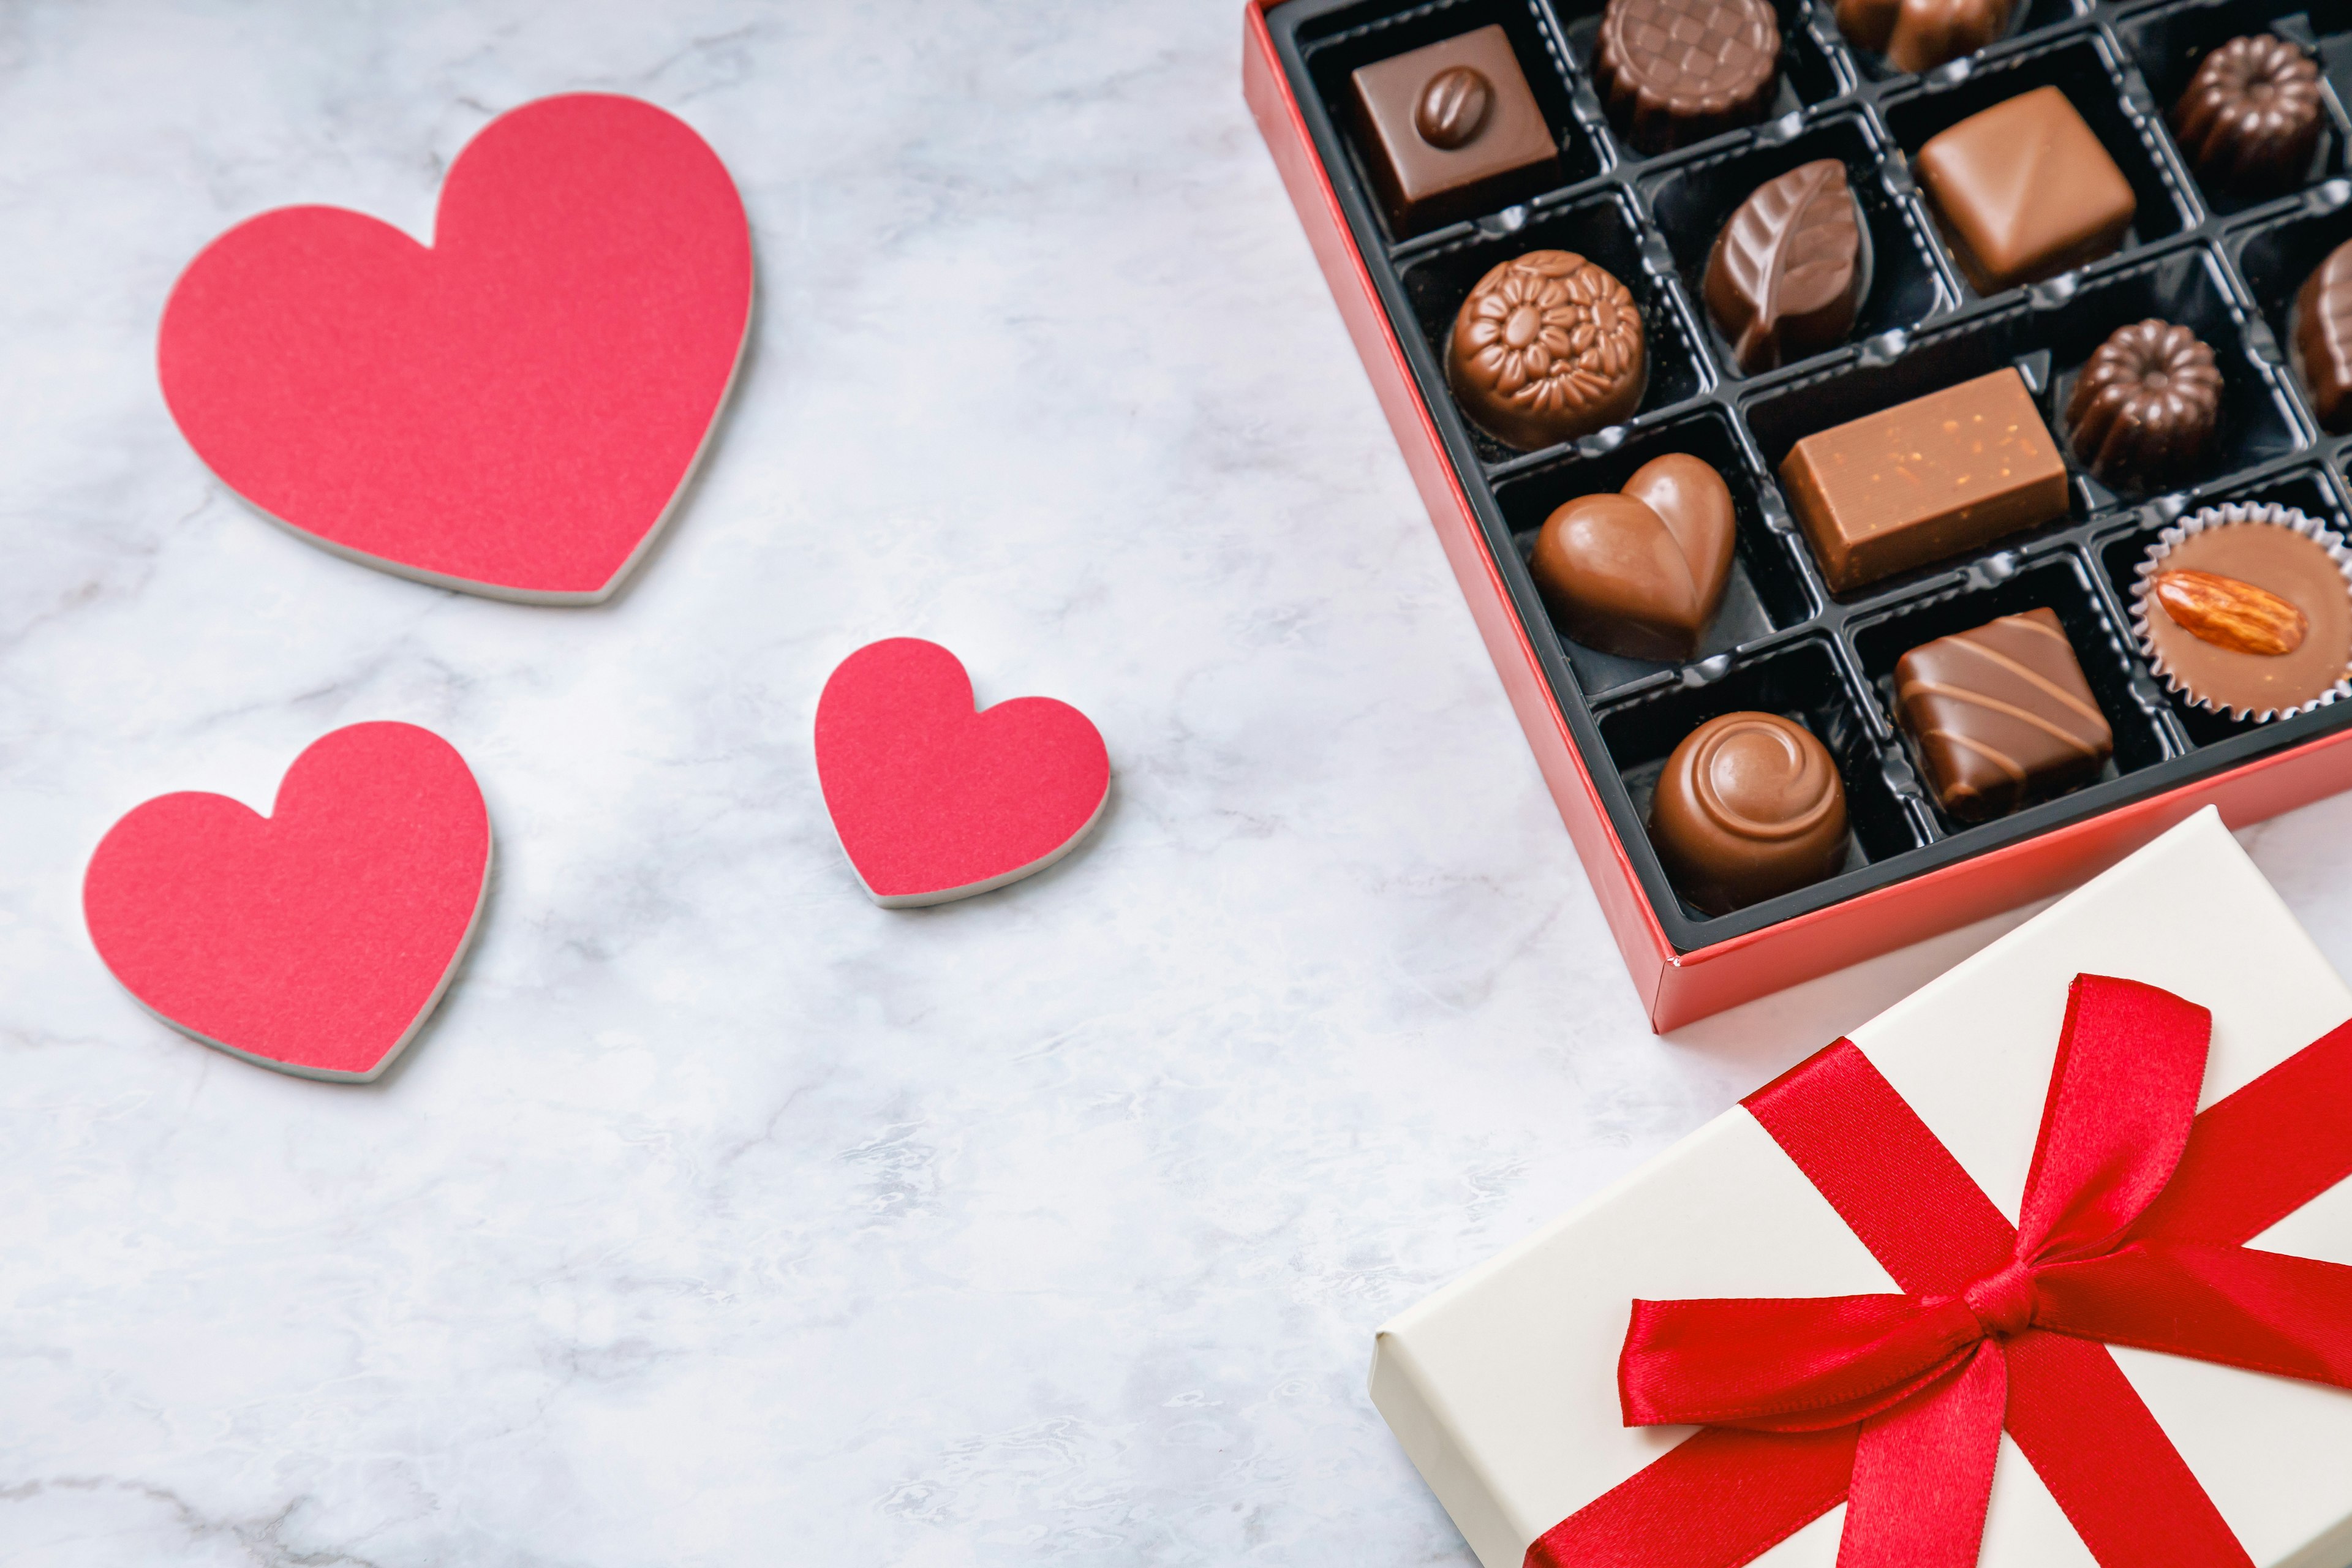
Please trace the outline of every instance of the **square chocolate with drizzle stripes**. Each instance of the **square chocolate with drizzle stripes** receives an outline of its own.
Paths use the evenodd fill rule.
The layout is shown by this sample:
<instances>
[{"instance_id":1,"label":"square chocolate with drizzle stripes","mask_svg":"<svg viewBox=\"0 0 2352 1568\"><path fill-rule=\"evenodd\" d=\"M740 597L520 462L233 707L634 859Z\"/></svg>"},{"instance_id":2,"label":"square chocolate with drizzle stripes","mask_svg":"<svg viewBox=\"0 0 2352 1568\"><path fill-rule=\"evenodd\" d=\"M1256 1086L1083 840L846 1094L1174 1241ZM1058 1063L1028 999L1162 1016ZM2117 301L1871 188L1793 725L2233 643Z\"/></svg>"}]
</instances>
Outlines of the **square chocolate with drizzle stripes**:
<instances>
[{"instance_id":1,"label":"square chocolate with drizzle stripes","mask_svg":"<svg viewBox=\"0 0 2352 1568\"><path fill-rule=\"evenodd\" d=\"M1916 743L1940 806L1955 818L1972 821L2005 815L2026 803L2062 793L2096 777L2113 750L2113 735L2055 613L2039 607L1924 644L1903 656L1894 674L1898 718Z\"/></svg>"}]
</instances>

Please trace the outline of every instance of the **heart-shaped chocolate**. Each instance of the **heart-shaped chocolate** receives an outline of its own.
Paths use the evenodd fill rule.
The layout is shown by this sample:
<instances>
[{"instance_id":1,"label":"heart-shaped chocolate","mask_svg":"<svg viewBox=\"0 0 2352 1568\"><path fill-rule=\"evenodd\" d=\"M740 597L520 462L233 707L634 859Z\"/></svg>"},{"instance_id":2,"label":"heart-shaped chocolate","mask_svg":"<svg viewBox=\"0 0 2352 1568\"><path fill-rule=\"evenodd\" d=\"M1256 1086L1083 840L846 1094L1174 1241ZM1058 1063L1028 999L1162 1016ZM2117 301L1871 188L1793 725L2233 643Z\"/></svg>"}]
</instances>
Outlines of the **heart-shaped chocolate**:
<instances>
[{"instance_id":1,"label":"heart-shaped chocolate","mask_svg":"<svg viewBox=\"0 0 2352 1568\"><path fill-rule=\"evenodd\" d=\"M1674 452L1651 460L1634 473L1620 492L1582 496L1555 510L1542 526L1529 562L1533 576L1573 640L1600 651L1647 659L1672 661L1690 658L1721 603L1733 557L1736 515L1729 490L1717 469L1694 456Z\"/></svg>"}]
</instances>

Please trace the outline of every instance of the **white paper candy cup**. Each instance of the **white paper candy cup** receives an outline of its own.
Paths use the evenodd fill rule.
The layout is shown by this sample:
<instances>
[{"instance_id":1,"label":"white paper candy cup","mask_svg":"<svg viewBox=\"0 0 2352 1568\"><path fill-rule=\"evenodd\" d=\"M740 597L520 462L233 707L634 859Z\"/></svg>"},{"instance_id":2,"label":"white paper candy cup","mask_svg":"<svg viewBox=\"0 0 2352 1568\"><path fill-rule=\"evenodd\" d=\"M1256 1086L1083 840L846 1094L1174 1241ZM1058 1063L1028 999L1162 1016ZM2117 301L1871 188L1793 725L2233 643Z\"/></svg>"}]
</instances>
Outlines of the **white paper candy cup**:
<instances>
[{"instance_id":1,"label":"white paper candy cup","mask_svg":"<svg viewBox=\"0 0 2352 1568\"><path fill-rule=\"evenodd\" d=\"M2199 709L2227 713L2233 719L2263 721L2292 717L2352 696L2352 669L2327 691L2292 708L2258 710L2221 702L2198 695L2171 669L2149 633L2149 616L2161 612L2152 600L2152 581L2174 551L2187 540L2217 528L2250 526L2286 526L2320 545L2330 556L2346 583L2347 595L2352 595L2352 551L2341 537L2299 510L2273 503L2235 503L2204 509L2163 530L2137 569L2132 596L2132 623L2138 647L2155 673L2163 679L2168 689Z\"/></svg>"}]
</instances>

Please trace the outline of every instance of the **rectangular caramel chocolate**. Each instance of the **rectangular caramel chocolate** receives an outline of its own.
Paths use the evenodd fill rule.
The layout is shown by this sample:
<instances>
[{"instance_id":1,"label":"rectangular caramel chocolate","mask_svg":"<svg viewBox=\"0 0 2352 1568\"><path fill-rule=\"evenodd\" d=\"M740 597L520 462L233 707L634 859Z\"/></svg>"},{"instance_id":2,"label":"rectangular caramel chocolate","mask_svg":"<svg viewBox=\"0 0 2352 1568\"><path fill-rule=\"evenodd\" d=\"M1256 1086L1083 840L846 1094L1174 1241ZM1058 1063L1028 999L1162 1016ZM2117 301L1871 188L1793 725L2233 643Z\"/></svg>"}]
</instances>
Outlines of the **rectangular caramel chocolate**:
<instances>
[{"instance_id":1,"label":"rectangular caramel chocolate","mask_svg":"<svg viewBox=\"0 0 2352 1568\"><path fill-rule=\"evenodd\" d=\"M1883 577L1930 563L2064 516L2069 505L2063 460L2022 380L2014 369L2003 369L1803 438L1780 465L1783 489L1834 591L1844 592Z\"/></svg>"}]
</instances>

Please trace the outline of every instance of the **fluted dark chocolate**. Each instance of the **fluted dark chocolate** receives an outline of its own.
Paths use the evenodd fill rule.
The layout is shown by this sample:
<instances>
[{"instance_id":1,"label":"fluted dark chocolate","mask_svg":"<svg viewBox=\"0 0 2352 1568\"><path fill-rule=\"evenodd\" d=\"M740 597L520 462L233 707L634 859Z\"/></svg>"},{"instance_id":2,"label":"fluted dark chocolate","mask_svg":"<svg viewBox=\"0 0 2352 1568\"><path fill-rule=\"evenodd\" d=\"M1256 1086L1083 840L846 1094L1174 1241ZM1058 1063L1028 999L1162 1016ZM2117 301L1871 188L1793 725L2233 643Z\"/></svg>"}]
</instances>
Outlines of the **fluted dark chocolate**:
<instances>
[{"instance_id":1,"label":"fluted dark chocolate","mask_svg":"<svg viewBox=\"0 0 2352 1568\"><path fill-rule=\"evenodd\" d=\"M2104 481L2121 488L2152 491L2190 474L2210 450L2220 415L2222 381L2212 350L2186 327L2151 319L2117 329L2095 352L2077 378L2064 417L2076 457Z\"/></svg>"},{"instance_id":2,"label":"fluted dark chocolate","mask_svg":"<svg viewBox=\"0 0 2352 1568\"><path fill-rule=\"evenodd\" d=\"M2309 167L2323 123L2318 66L2298 47L2272 34L2235 37L2207 54L2169 117L2175 137L2200 178L2210 186L2232 195L2263 195L2298 184Z\"/></svg>"}]
</instances>

